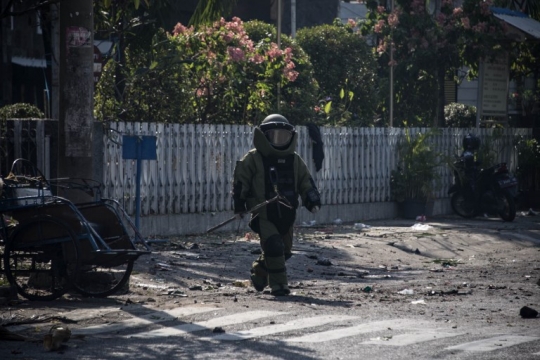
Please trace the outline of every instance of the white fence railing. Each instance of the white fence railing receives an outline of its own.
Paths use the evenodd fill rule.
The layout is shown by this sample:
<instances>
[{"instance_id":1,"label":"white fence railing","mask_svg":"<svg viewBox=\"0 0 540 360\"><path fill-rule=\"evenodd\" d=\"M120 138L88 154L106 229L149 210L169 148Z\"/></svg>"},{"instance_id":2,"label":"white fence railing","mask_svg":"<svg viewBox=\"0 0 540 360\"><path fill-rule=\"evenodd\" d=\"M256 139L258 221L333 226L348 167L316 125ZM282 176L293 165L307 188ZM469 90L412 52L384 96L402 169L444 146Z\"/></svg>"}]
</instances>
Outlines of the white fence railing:
<instances>
[{"instance_id":1,"label":"white fence railing","mask_svg":"<svg viewBox=\"0 0 540 360\"><path fill-rule=\"evenodd\" d=\"M157 160L144 160L142 165L141 192L141 215L166 214L186 214L229 211L232 207L230 191L235 163L252 147L252 127L239 125L192 125L118 122L111 124L103 138L104 144L103 180L105 184L104 196L119 200L132 215L135 211L136 175L136 161L122 159L122 146L118 141L121 137L110 135L151 135L157 137ZM321 127L325 156L322 169L316 173L312 157L312 147L307 128L298 126L299 138L297 152L302 156L310 168L322 195L322 202L327 205L356 204L390 201L390 173L395 167L397 159L396 147L399 139L405 134L402 128L342 128ZM473 130L482 140L491 142L491 148L497 151L497 161L507 162L512 171L517 165L517 154L513 144L516 136L531 137L532 129L498 129L502 136L493 136L494 129L452 129L441 129L440 135L433 137L434 147L450 156L459 153L463 136ZM453 179L449 168L441 167L442 183L436 194L438 198L444 198ZM410 129L414 134L428 129Z\"/></svg>"}]
</instances>

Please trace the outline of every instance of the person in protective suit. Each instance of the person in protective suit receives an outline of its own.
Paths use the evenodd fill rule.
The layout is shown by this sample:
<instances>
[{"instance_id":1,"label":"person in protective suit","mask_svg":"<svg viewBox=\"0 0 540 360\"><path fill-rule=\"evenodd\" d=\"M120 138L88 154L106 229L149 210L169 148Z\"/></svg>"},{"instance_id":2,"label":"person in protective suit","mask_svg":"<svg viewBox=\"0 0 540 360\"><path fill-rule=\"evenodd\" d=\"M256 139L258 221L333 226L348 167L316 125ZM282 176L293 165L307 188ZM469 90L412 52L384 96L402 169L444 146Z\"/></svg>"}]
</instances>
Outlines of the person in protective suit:
<instances>
[{"instance_id":1,"label":"person in protective suit","mask_svg":"<svg viewBox=\"0 0 540 360\"><path fill-rule=\"evenodd\" d=\"M259 235L262 252L258 259L253 262L251 270L251 281L257 291L263 291L266 286L270 286L271 294L276 296L289 295L289 291L285 263L292 255L293 228L300 197L304 206L313 213L317 212L321 206L320 194L304 161L295 151L298 134L286 118L278 114L273 114L266 117L260 125L254 129L253 142L255 148L251 150L235 165L233 184L234 214L242 214L255 206L275 197L277 192L286 199L281 202L272 202L253 213L248 226Z\"/></svg>"}]
</instances>

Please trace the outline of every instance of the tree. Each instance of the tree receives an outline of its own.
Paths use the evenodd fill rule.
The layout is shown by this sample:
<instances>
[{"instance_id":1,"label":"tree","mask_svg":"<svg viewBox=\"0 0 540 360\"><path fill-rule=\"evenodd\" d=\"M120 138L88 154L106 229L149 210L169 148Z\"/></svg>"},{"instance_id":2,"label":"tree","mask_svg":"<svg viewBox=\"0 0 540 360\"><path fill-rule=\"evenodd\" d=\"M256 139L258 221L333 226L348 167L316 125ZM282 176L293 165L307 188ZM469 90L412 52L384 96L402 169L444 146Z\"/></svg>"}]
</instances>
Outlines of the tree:
<instances>
[{"instance_id":1,"label":"tree","mask_svg":"<svg viewBox=\"0 0 540 360\"><path fill-rule=\"evenodd\" d=\"M296 124L305 121L306 111L314 102L314 88L307 55L293 46L281 49L271 40L274 34L267 32L263 38L250 39L248 31L259 35L267 24L249 23L246 27L240 19L234 18L229 23L223 19L209 26L202 26L198 29L178 24L170 35L162 30L154 38L151 52L133 52L128 48L126 54L126 65L123 71L126 81L126 87L119 101L111 96L113 76L113 62L107 66L98 87L96 98L96 117L103 120L118 118L118 114L122 114L123 118L130 121L150 121L176 123L253 123L262 116L277 110L276 88L279 83L283 89L282 108L284 114L294 114ZM298 70L305 72L301 77Z\"/></svg>"},{"instance_id":2,"label":"tree","mask_svg":"<svg viewBox=\"0 0 540 360\"><path fill-rule=\"evenodd\" d=\"M216 21L223 17L228 17L236 4L238 0L199 0L194 13L191 18L188 25L197 27L204 25L210 25Z\"/></svg>"},{"instance_id":3,"label":"tree","mask_svg":"<svg viewBox=\"0 0 540 360\"><path fill-rule=\"evenodd\" d=\"M338 20L331 25L321 25L309 28L303 28L298 31L296 38L297 42L309 56L314 69L314 74L320 88L319 93L319 103L316 111L323 116L324 120L335 125L364 126L370 126L374 124L375 107L377 103L379 94L377 76L376 61L366 41L355 28L357 24L352 20L347 24L343 24Z\"/></svg>"},{"instance_id":4,"label":"tree","mask_svg":"<svg viewBox=\"0 0 540 360\"><path fill-rule=\"evenodd\" d=\"M391 12L384 8L371 3L367 21L363 25L363 34L375 33L381 68L385 72L393 65L395 69L395 116L397 123L407 121L413 126L430 124L430 119L435 119L434 126L441 126L444 121L444 81L446 77L452 76L459 67L469 66L473 71L477 70L479 59L492 58L509 49L509 43L505 39L506 26L491 15L490 8L492 1L464 0L461 7L454 8L451 0L442 1L440 12L433 16L427 12L424 0L397 0L397 7ZM394 62L390 65L390 51L394 48ZM382 105L383 110L387 107Z\"/></svg>"},{"instance_id":5,"label":"tree","mask_svg":"<svg viewBox=\"0 0 540 360\"><path fill-rule=\"evenodd\" d=\"M521 113L522 119L518 126L531 127L536 127L535 118L535 113L540 107L540 43L537 41L526 41L514 42L510 52L511 74L511 78L514 79L517 85L517 91L510 95L510 100ZM501 0L501 5L510 7L510 9L523 12L533 18L540 22L540 3L535 1L513 0ZM525 88L525 79L533 78L532 88Z\"/></svg>"}]
</instances>

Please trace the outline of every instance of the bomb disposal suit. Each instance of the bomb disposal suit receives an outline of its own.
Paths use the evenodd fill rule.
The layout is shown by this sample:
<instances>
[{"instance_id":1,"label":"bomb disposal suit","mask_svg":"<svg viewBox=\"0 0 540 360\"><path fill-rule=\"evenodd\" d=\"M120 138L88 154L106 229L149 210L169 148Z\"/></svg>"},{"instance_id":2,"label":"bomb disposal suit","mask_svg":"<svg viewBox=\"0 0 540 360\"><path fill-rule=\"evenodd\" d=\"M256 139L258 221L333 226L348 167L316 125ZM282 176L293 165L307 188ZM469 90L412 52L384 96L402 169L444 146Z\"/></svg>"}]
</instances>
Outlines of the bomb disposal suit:
<instances>
[{"instance_id":1,"label":"bomb disposal suit","mask_svg":"<svg viewBox=\"0 0 540 360\"><path fill-rule=\"evenodd\" d=\"M258 128L254 128L253 141L255 148L249 151L236 165L234 173L233 188L234 209L236 214L244 213L255 206L273 198L277 195L275 190L286 199L284 203L272 202L252 214L249 225L253 231L259 235L262 252L258 259L254 261L251 271L251 280L257 291L262 291L266 286L270 287L272 294L277 296L289 294L285 262L292 254L293 227L300 196L304 206L311 212L317 212L321 205L320 196L312 177L304 161L295 151L298 135L292 125L282 115L275 114L267 116Z\"/></svg>"}]
</instances>

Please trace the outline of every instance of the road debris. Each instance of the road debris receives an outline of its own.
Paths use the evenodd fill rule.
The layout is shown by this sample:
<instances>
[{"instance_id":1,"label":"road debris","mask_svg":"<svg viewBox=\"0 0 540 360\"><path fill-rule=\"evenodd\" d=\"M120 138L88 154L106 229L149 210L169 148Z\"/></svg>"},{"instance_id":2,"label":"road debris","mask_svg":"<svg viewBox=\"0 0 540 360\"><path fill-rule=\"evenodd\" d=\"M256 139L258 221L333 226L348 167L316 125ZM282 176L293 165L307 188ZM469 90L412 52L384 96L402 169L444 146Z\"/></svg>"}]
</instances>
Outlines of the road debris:
<instances>
[{"instance_id":1,"label":"road debris","mask_svg":"<svg viewBox=\"0 0 540 360\"><path fill-rule=\"evenodd\" d=\"M523 318L536 318L538 315L538 311L535 310L527 306L525 306L520 309L520 316Z\"/></svg>"},{"instance_id":2,"label":"road debris","mask_svg":"<svg viewBox=\"0 0 540 360\"><path fill-rule=\"evenodd\" d=\"M49 333L44 336L43 343L44 348L48 351L52 351L59 350L63 345L65 343L71 338L71 331L69 328L57 325L55 325L50 328Z\"/></svg>"}]
</instances>

